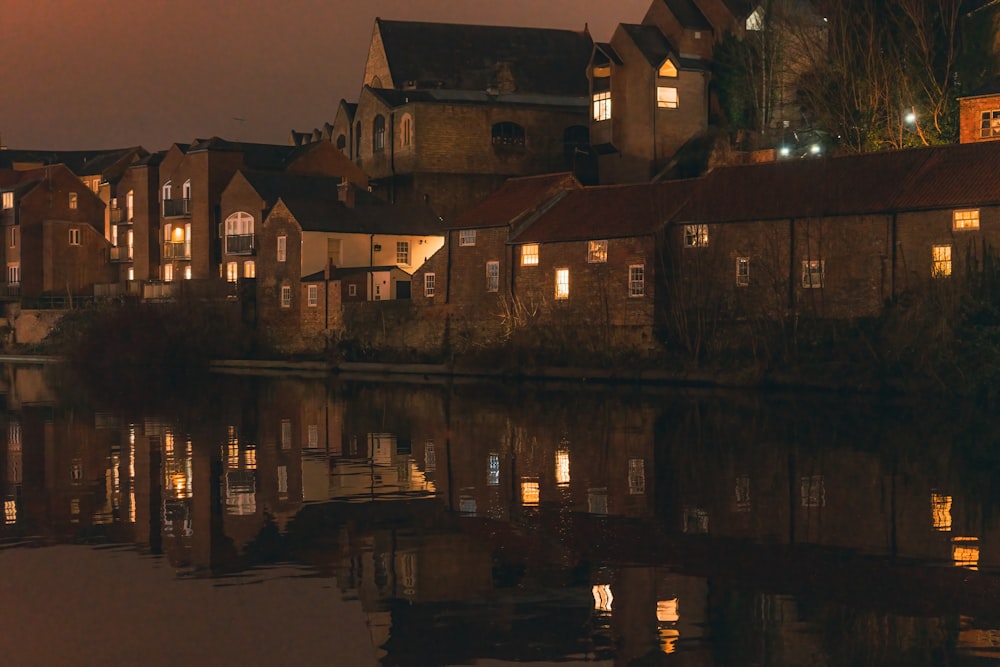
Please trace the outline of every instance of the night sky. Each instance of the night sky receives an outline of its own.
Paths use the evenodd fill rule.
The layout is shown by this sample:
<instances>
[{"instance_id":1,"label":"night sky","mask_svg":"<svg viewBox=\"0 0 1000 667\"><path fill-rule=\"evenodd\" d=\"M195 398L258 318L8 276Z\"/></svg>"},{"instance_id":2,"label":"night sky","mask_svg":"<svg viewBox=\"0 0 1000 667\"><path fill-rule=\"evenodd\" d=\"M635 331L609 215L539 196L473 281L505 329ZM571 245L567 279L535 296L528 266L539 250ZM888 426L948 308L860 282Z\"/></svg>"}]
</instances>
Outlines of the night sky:
<instances>
[{"instance_id":1,"label":"night sky","mask_svg":"<svg viewBox=\"0 0 1000 667\"><path fill-rule=\"evenodd\" d=\"M311 130L333 120L340 98L356 101L375 16L390 19L581 29L587 22L594 40L607 40L618 23L639 23L651 0L503 0L377 0L366 2L303 0L246 0L231 2L201 0L7 0L0 23L0 51L5 65L0 70L0 138L9 148L56 149L92 149L142 145L152 151L213 134L234 140L287 144L290 130Z\"/></svg>"}]
</instances>

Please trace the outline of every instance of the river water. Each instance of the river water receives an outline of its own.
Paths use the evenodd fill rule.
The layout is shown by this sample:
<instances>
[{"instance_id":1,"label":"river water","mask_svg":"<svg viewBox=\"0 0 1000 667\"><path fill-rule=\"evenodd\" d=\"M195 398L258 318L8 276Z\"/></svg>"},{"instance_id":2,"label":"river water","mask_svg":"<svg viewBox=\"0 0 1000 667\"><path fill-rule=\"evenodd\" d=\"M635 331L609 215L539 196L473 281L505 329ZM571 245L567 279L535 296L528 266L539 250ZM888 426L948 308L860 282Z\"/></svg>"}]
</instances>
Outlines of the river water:
<instances>
[{"instance_id":1,"label":"river water","mask_svg":"<svg viewBox=\"0 0 1000 667\"><path fill-rule=\"evenodd\" d=\"M981 665L1000 660L1000 420L972 404L896 402L818 394L786 396L610 386L376 382L280 377L218 376L153 396L133 388L99 394L49 368L7 365L0 374L6 405L0 426L0 487L3 497L0 555L0 665L365 665L430 667L450 665Z\"/></svg>"}]
</instances>

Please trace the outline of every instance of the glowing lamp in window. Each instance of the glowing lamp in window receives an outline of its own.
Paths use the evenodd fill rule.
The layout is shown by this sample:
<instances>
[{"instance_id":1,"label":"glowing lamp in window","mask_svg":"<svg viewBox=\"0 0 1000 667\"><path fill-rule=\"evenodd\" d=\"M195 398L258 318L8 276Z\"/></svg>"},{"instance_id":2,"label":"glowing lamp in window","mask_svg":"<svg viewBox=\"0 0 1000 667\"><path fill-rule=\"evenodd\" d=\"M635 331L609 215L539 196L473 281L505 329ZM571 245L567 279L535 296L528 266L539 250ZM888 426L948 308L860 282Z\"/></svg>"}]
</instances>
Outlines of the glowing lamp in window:
<instances>
[{"instance_id":1,"label":"glowing lamp in window","mask_svg":"<svg viewBox=\"0 0 1000 667\"><path fill-rule=\"evenodd\" d=\"M535 507L539 506L540 494L539 482L535 479L523 479L521 482L521 504L525 507Z\"/></svg>"},{"instance_id":2,"label":"glowing lamp in window","mask_svg":"<svg viewBox=\"0 0 1000 667\"><path fill-rule=\"evenodd\" d=\"M592 587L592 593L594 601L594 609L600 612L611 613L614 597L610 584L597 584Z\"/></svg>"}]
</instances>

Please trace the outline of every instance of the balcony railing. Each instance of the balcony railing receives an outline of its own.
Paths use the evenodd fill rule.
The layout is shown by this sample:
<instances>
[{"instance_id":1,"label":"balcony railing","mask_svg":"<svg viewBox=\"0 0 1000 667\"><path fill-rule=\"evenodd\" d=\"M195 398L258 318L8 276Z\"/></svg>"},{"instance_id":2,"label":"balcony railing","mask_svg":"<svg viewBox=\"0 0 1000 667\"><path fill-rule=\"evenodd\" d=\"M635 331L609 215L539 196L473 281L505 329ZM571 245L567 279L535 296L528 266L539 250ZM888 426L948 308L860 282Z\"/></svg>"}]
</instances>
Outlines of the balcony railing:
<instances>
[{"instance_id":1,"label":"balcony railing","mask_svg":"<svg viewBox=\"0 0 1000 667\"><path fill-rule=\"evenodd\" d=\"M191 249L190 242L164 242L164 258L169 259L190 259L191 255Z\"/></svg>"},{"instance_id":2,"label":"balcony railing","mask_svg":"<svg viewBox=\"0 0 1000 667\"><path fill-rule=\"evenodd\" d=\"M113 262L129 262L133 260L133 248L125 246L111 247L110 260Z\"/></svg>"},{"instance_id":3,"label":"balcony railing","mask_svg":"<svg viewBox=\"0 0 1000 667\"><path fill-rule=\"evenodd\" d=\"M231 255L252 255L255 251L255 234L246 234L244 235L225 235L225 253Z\"/></svg>"},{"instance_id":4,"label":"balcony railing","mask_svg":"<svg viewBox=\"0 0 1000 667\"><path fill-rule=\"evenodd\" d=\"M122 209L114 207L116 208L111 208L111 224L120 224L122 221L124 216L124 212Z\"/></svg>"},{"instance_id":5,"label":"balcony railing","mask_svg":"<svg viewBox=\"0 0 1000 667\"><path fill-rule=\"evenodd\" d=\"M163 217L190 217L190 198L176 198L174 199L167 199L163 201Z\"/></svg>"},{"instance_id":6,"label":"balcony railing","mask_svg":"<svg viewBox=\"0 0 1000 667\"><path fill-rule=\"evenodd\" d=\"M21 282L9 282L7 283L0 283L0 297L20 297L21 293Z\"/></svg>"}]
</instances>

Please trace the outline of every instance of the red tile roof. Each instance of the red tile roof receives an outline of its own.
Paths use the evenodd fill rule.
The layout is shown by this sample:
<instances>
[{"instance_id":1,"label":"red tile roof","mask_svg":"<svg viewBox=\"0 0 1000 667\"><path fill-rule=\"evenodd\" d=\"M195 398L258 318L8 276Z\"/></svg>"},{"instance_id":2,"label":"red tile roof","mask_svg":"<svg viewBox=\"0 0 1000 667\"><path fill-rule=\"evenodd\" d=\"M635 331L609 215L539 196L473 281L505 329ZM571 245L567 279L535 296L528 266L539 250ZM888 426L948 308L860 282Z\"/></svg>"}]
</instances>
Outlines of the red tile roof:
<instances>
[{"instance_id":1,"label":"red tile roof","mask_svg":"<svg viewBox=\"0 0 1000 667\"><path fill-rule=\"evenodd\" d=\"M582 187L573 175L568 173L558 173L532 177L512 178L507 180L501 188L455 220L447 223L445 227L449 229L467 229L501 227L513 224L532 212L561 191L578 189Z\"/></svg>"}]
</instances>

